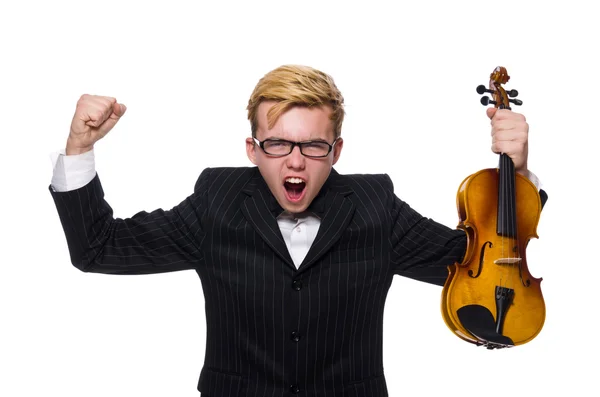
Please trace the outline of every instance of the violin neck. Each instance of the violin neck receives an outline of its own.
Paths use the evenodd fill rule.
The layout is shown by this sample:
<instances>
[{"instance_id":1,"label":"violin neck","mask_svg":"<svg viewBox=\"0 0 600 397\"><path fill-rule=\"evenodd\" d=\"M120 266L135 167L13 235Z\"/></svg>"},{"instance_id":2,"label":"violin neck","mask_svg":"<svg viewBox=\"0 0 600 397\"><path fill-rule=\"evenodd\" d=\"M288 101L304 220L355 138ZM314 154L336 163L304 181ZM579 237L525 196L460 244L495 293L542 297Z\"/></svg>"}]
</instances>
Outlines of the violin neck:
<instances>
[{"instance_id":1,"label":"violin neck","mask_svg":"<svg viewBox=\"0 0 600 397\"><path fill-rule=\"evenodd\" d=\"M511 158L507 155L503 153L500 155L499 170L498 192L497 227L497 234L501 236L512 237L516 237L516 202L515 181L516 177L514 164Z\"/></svg>"}]
</instances>

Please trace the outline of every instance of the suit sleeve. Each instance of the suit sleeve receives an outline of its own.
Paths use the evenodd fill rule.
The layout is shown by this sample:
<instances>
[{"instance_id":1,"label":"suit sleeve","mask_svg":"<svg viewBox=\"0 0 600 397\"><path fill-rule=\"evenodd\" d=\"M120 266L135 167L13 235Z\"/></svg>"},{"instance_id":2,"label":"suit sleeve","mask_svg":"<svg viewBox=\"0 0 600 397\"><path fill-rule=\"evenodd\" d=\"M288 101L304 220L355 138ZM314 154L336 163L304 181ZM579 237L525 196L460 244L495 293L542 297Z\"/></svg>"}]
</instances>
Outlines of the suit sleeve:
<instances>
[{"instance_id":1,"label":"suit sleeve","mask_svg":"<svg viewBox=\"0 0 600 397\"><path fill-rule=\"evenodd\" d=\"M461 262L466 250L466 234L461 230L447 227L421 215L393 193L393 187L391 179L386 175L387 182L390 187L390 210L392 219L390 242L392 251L391 260L395 274L442 286L448 275L448 266L456 262Z\"/></svg>"},{"instance_id":2,"label":"suit sleeve","mask_svg":"<svg viewBox=\"0 0 600 397\"><path fill-rule=\"evenodd\" d=\"M167 211L160 209L150 212L142 211L127 219L113 218L113 210L104 198L104 193L98 175L89 183L81 188L66 192L56 192L49 188L57 209L67 242L72 264L83 272L89 272L111 274L144 274L168 272L196 268L204 258L200 249L204 235L202 226L207 204L207 192L210 169L206 169L200 176L195 186L194 193L173 208Z\"/></svg>"}]
</instances>

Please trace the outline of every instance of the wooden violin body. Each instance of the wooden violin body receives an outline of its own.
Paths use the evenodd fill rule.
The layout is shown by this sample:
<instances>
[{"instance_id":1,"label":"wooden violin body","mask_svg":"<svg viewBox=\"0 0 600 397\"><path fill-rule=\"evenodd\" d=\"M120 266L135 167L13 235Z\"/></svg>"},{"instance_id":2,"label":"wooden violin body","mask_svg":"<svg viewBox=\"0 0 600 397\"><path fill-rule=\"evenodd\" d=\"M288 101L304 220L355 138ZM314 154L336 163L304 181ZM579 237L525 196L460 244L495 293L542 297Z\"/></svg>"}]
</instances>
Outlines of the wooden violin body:
<instances>
[{"instance_id":1,"label":"wooden violin body","mask_svg":"<svg viewBox=\"0 0 600 397\"><path fill-rule=\"evenodd\" d=\"M499 168L481 170L464 179L458 190L457 205L459 220L458 228L464 230L467 236L467 249L461 264L457 263L449 267L449 274L442 292L442 315L447 326L461 339L490 349L516 346L532 340L542 329L545 319L545 305L540 286L542 279L533 277L528 271L525 249L530 239L537 238L537 228L542 206L538 188L525 177L515 172L513 162L506 154L501 154ZM495 102L481 100L484 104L495 103L499 108L506 98L497 97ZM499 85L492 86L491 82L489 92L498 92ZM504 75L500 74L507 82L508 76L504 70Z\"/></svg>"}]
</instances>

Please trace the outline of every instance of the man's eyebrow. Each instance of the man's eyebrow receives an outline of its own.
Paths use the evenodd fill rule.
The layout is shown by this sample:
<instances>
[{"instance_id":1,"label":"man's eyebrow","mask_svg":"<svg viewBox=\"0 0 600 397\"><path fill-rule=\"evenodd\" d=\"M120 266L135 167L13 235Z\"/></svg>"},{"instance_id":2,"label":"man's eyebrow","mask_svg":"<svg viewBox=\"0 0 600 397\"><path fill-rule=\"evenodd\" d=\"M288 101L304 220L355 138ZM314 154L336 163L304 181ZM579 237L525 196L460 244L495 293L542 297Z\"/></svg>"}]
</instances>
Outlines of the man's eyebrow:
<instances>
[{"instance_id":1,"label":"man's eyebrow","mask_svg":"<svg viewBox=\"0 0 600 397\"><path fill-rule=\"evenodd\" d=\"M269 136L264 139L265 140L286 140L282 138L277 136Z\"/></svg>"},{"instance_id":2,"label":"man's eyebrow","mask_svg":"<svg viewBox=\"0 0 600 397\"><path fill-rule=\"evenodd\" d=\"M308 140L304 140L300 142L307 142L312 141L312 142L316 141L323 142L329 142L325 139L320 137L317 137L313 138L309 138ZM278 136L269 136L263 140L280 140L292 142L294 142L283 138L282 138Z\"/></svg>"}]
</instances>

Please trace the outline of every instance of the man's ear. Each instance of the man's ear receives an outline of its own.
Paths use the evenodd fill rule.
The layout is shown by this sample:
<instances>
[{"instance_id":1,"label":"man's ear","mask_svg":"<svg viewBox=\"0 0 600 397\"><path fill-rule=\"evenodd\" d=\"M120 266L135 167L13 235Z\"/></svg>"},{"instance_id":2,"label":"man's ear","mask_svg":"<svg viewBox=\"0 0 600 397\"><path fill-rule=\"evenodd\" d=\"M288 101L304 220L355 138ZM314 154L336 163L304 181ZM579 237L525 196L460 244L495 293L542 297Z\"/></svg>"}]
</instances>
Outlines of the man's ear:
<instances>
[{"instance_id":1,"label":"man's ear","mask_svg":"<svg viewBox=\"0 0 600 397\"><path fill-rule=\"evenodd\" d=\"M340 136L337 140L333 149L334 154L333 158L333 162L332 165L335 165L337 162L341 154L343 147L343 140Z\"/></svg>"},{"instance_id":2,"label":"man's ear","mask_svg":"<svg viewBox=\"0 0 600 397\"><path fill-rule=\"evenodd\" d=\"M257 165L256 158L256 146L255 141L251 138L246 138L246 152L249 159L254 165Z\"/></svg>"}]
</instances>

